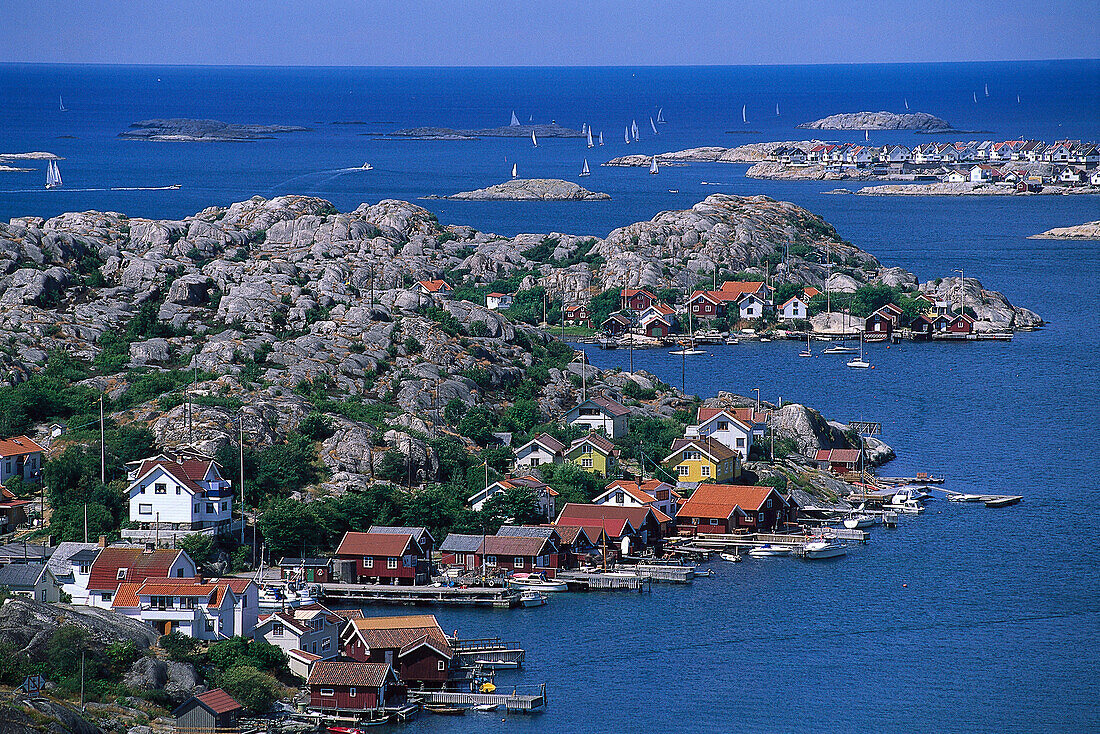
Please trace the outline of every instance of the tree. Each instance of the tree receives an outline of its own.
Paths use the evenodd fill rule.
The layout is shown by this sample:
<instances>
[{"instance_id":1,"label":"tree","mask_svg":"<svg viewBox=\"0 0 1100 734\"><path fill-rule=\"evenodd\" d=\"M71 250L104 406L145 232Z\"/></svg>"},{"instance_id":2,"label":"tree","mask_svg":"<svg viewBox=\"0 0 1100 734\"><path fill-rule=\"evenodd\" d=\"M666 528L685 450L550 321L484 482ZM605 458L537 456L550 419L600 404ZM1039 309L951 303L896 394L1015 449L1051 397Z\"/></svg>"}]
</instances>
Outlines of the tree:
<instances>
[{"instance_id":1,"label":"tree","mask_svg":"<svg viewBox=\"0 0 1100 734\"><path fill-rule=\"evenodd\" d=\"M420 526L427 527L434 537L443 537L460 519L465 509L465 497L460 496L459 488L433 484L415 491L411 493L403 515L403 524L409 526Z\"/></svg>"},{"instance_id":2,"label":"tree","mask_svg":"<svg viewBox=\"0 0 1100 734\"><path fill-rule=\"evenodd\" d=\"M459 422L457 428L458 432L483 447L493 440L493 423L495 416L489 408L480 404L470 409Z\"/></svg>"},{"instance_id":3,"label":"tree","mask_svg":"<svg viewBox=\"0 0 1100 734\"><path fill-rule=\"evenodd\" d=\"M538 499L533 490L523 486L518 486L493 495L485 501L481 511L487 527L497 528L506 522L522 525L529 525L542 523L547 521L546 513L539 506Z\"/></svg>"},{"instance_id":4,"label":"tree","mask_svg":"<svg viewBox=\"0 0 1100 734\"><path fill-rule=\"evenodd\" d=\"M603 490L603 481L593 473L584 470L574 464L567 462L560 464L549 464L538 467L544 481L559 493L558 503L562 505L567 502L582 503L588 503Z\"/></svg>"},{"instance_id":5,"label":"tree","mask_svg":"<svg viewBox=\"0 0 1100 734\"><path fill-rule=\"evenodd\" d=\"M448 423L453 425L463 417L467 411L467 407L465 402L458 398L451 398L444 408L444 416Z\"/></svg>"},{"instance_id":6,"label":"tree","mask_svg":"<svg viewBox=\"0 0 1100 734\"><path fill-rule=\"evenodd\" d=\"M179 547L186 552L194 561L200 567L209 561L213 553L214 547L213 537L207 534L199 533L186 536L180 539L178 543Z\"/></svg>"},{"instance_id":7,"label":"tree","mask_svg":"<svg viewBox=\"0 0 1100 734\"><path fill-rule=\"evenodd\" d=\"M333 435L334 431L325 416L321 412L313 411L306 416L299 424L298 430L303 435L313 441L318 441L326 439Z\"/></svg>"},{"instance_id":8,"label":"tree","mask_svg":"<svg viewBox=\"0 0 1100 734\"><path fill-rule=\"evenodd\" d=\"M589 312L592 324L595 328L599 328L611 313L620 310L620 290L616 288L612 288L604 291L595 296L591 301L589 305Z\"/></svg>"},{"instance_id":9,"label":"tree","mask_svg":"<svg viewBox=\"0 0 1100 734\"><path fill-rule=\"evenodd\" d=\"M319 539L317 532L318 519L312 505L284 498L273 501L258 518L257 523L269 550L273 556L290 555L296 556L305 554L309 548L317 548Z\"/></svg>"},{"instance_id":10,"label":"tree","mask_svg":"<svg viewBox=\"0 0 1100 734\"><path fill-rule=\"evenodd\" d=\"M276 679L252 666L242 665L228 669L218 677L220 686L244 707L257 714L266 713L280 696L282 688Z\"/></svg>"},{"instance_id":11,"label":"tree","mask_svg":"<svg viewBox=\"0 0 1100 734\"><path fill-rule=\"evenodd\" d=\"M531 399L518 399L506 410L505 419L512 429L526 434L533 427L541 422L541 413L538 403Z\"/></svg>"}]
</instances>

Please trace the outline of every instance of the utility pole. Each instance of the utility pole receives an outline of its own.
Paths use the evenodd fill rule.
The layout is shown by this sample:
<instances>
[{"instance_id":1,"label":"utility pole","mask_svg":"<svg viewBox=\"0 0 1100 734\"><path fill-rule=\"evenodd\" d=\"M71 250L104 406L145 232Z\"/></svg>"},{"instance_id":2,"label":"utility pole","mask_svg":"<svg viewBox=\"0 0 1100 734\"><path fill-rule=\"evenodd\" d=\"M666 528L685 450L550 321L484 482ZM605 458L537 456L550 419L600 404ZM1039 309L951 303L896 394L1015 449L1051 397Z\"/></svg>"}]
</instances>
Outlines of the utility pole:
<instances>
[{"instance_id":1,"label":"utility pole","mask_svg":"<svg viewBox=\"0 0 1100 734\"><path fill-rule=\"evenodd\" d=\"M243 545L245 541L245 527L246 523L245 506L244 458L243 452L244 444L243 417L243 413L238 415L239 431L239 456L240 490L241 516L242 521L241 530L241 544Z\"/></svg>"},{"instance_id":2,"label":"utility pole","mask_svg":"<svg viewBox=\"0 0 1100 734\"><path fill-rule=\"evenodd\" d=\"M99 418L101 438L100 444L101 464L101 484L105 484L105 438L104 415L104 402L102 393L99 397L99 406L100 418Z\"/></svg>"},{"instance_id":3,"label":"utility pole","mask_svg":"<svg viewBox=\"0 0 1100 734\"><path fill-rule=\"evenodd\" d=\"M751 390L757 394L756 406L756 410L759 411L760 409L761 398L760 397L760 388L755 388Z\"/></svg>"},{"instance_id":4,"label":"utility pole","mask_svg":"<svg viewBox=\"0 0 1100 734\"><path fill-rule=\"evenodd\" d=\"M964 301L965 295L964 288L965 286L963 270L961 269L955 269L955 272L959 273L960 277L958 289L957 290L959 294L959 301L958 310L961 315L964 309Z\"/></svg>"},{"instance_id":5,"label":"utility pole","mask_svg":"<svg viewBox=\"0 0 1100 734\"><path fill-rule=\"evenodd\" d=\"M84 712L84 705L85 661L85 652L81 651L81 672L80 695L80 710Z\"/></svg>"},{"instance_id":6,"label":"utility pole","mask_svg":"<svg viewBox=\"0 0 1100 734\"><path fill-rule=\"evenodd\" d=\"M83 540L86 544L88 541L88 533L87 510L87 502L83 506Z\"/></svg>"}]
</instances>

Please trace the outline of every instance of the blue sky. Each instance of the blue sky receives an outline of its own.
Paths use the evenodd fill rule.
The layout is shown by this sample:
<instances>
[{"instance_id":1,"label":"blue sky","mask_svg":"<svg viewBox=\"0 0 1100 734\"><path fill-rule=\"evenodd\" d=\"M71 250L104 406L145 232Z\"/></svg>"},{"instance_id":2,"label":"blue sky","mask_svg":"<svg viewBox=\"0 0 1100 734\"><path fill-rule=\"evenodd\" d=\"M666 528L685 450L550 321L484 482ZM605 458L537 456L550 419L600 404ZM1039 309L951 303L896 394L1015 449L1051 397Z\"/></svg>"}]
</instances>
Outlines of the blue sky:
<instances>
[{"instance_id":1,"label":"blue sky","mask_svg":"<svg viewBox=\"0 0 1100 734\"><path fill-rule=\"evenodd\" d=\"M0 22L4 27L0 61L165 64L352 65L632 65L836 63L1091 58L1100 57L1100 3L1096 0L817 0L661 0L657 2L628 2L621 0L330 0L323 2L275 0L0 0Z\"/></svg>"}]
</instances>

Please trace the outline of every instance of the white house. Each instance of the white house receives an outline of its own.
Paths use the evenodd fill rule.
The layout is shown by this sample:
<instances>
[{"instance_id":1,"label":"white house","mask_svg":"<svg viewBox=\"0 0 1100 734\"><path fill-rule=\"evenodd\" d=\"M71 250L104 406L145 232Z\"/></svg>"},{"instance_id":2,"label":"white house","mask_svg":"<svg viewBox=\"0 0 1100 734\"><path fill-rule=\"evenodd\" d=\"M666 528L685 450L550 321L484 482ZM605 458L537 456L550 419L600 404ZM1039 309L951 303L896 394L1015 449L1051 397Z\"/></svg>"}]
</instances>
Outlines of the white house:
<instances>
[{"instance_id":1,"label":"white house","mask_svg":"<svg viewBox=\"0 0 1100 734\"><path fill-rule=\"evenodd\" d=\"M778 311L779 317L784 320L808 319L808 310L807 303L799 296L793 296L778 307Z\"/></svg>"},{"instance_id":2,"label":"white house","mask_svg":"<svg viewBox=\"0 0 1100 734\"><path fill-rule=\"evenodd\" d=\"M444 300L449 300L453 295L453 288L445 281L440 278L435 280L421 280L417 282L415 289L420 295L434 296Z\"/></svg>"},{"instance_id":3,"label":"white house","mask_svg":"<svg viewBox=\"0 0 1100 734\"><path fill-rule=\"evenodd\" d=\"M252 634L258 620L258 589L252 580L237 578L207 579L196 578L176 579L151 578L141 583L122 583L110 606L114 611L141 621L162 635L177 631L195 639L213 641Z\"/></svg>"},{"instance_id":4,"label":"white house","mask_svg":"<svg viewBox=\"0 0 1100 734\"><path fill-rule=\"evenodd\" d=\"M147 529L157 524L179 530L196 530L206 528L228 528L231 522L233 498L230 481L221 476L217 461L182 458L178 461L161 458L143 461L130 472L129 501L129 519Z\"/></svg>"},{"instance_id":5,"label":"white house","mask_svg":"<svg viewBox=\"0 0 1100 734\"><path fill-rule=\"evenodd\" d=\"M565 416L568 425L578 425L590 431L602 431L609 437L613 439L625 436L629 430L629 422L630 410L616 401L601 397L588 399L571 409Z\"/></svg>"},{"instance_id":6,"label":"white house","mask_svg":"<svg viewBox=\"0 0 1100 734\"><path fill-rule=\"evenodd\" d=\"M51 571L60 584L62 591L70 595L74 604L87 604L87 590L92 564L98 555L100 548L96 543L62 542L56 548L48 563Z\"/></svg>"},{"instance_id":7,"label":"white house","mask_svg":"<svg viewBox=\"0 0 1100 734\"><path fill-rule=\"evenodd\" d=\"M486 305L489 310L505 310L509 308L513 305L513 296L509 294L497 293L493 292L486 296Z\"/></svg>"},{"instance_id":8,"label":"white house","mask_svg":"<svg viewBox=\"0 0 1100 734\"><path fill-rule=\"evenodd\" d=\"M14 595L47 603L57 603L60 598L61 585L49 568L46 562L40 561L30 561L26 562L18 561L0 566L0 585Z\"/></svg>"},{"instance_id":9,"label":"white house","mask_svg":"<svg viewBox=\"0 0 1100 734\"><path fill-rule=\"evenodd\" d=\"M592 504L626 507L647 507L655 509L674 519L678 512L680 496L671 484L656 479L644 480L617 480L607 485L606 490L592 500Z\"/></svg>"},{"instance_id":10,"label":"white house","mask_svg":"<svg viewBox=\"0 0 1100 734\"><path fill-rule=\"evenodd\" d=\"M742 298L738 303L741 320L747 320L761 318L764 314L765 302L758 296L750 293Z\"/></svg>"},{"instance_id":11,"label":"white house","mask_svg":"<svg viewBox=\"0 0 1100 734\"><path fill-rule=\"evenodd\" d=\"M123 583L142 583L148 579L191 579L197 576L196 565L185 551L173 549L151 549L133 546L120 547L109 547L100 549L89 570L86 587L80 588L80 578L77 579L77 593L73 594L75 604L79 594L85 605L111 609L116 594Z\"/></svg>"},{"instance_id":12,"label":"white house","mask_svg":"<svg viewBox=\"0 0 1100 734\"><path fill-rule=\"evenodd\" d=\"M258 640L263 640L282 649L287 654L290 671L306 679L313 662L335 658L340 654L339 641L344 619L316 602L294 608L260 616L251 636Z\"/></svg>"},{"instance_id":13,"label":"white house","mask_svg":"<svg viewBox=\"0 0 1100 734\"><path fill-rule=\"evenodd\" d=\"M685 428L685 438L712 438L728 448L739 453L743 462L748 459L749 452L753 443L753 426L738 419L733 413L721 409L700 407L698 413L699 424Z\"/></svg>"},{"instance_id":14,"label":"white house","mask_svg":"<svg viewBox=\"0 0 1100 734\"><path fill-rule=\"evenodd\" d=\"M471 496L467 500L471 508L476 511L480 511L488 499L511 489L524 488L531 490L535 496L538 506L547 518L547 522L551 522L556 514L555 501L559 493L548 485L532 476L508 478L495 482Z\"/></svg>"},{"instance_id":15,"label":"white house","mask_svg":"<svg viewBox=\"0 0 1100 734\"><path fill-rule=\"evenodd\" d=\"M986 182L992 180L992 167L988 165L975 165L970 169L969 178L970 182Z\"/></svg>"},{"instance_id":16,"label":"white house","mask_svg":"<svg viewBox=\"0 0 1100 734\"><path fill-rule=\"evenodd\" d=\"M1096 169L1091 175L1089 179L1090 184L1094 186L1100 186L1100 169Z\"/></svg>"},{"instance_id":17,"label":"white house","mask_svg":"<svg viewBox=\"0 0 1100 734\"><path fill-rule=\"evenodd\" d=\"M20 476L25 482L37 481L42 467L42 455L45 449L26 436L22 435L0 440L0 486L14 476Z\"/></svg>"},{"instance_id":18,"label":"white house","mask_svg":"<svg viewBox=\"0 0 1100 734\"><path fill-rule=\"evenodd\" d=\"M514 464L515 468L526 468L554 463L563 463L564 457L565 445L548 434L544 433L535 437L515 451L516 460Z\"/></svg>"},{"instance_id":19,"label":"white house","mask_svg":"<svg viewBox=\"0 0 1100 734\"><path fill-rule=\"evenodd\" d=\"M968 175L961 171L953 170L944 175L942 180L948 183L965 183L968 179Z\"/></svg>"}]
</instances>

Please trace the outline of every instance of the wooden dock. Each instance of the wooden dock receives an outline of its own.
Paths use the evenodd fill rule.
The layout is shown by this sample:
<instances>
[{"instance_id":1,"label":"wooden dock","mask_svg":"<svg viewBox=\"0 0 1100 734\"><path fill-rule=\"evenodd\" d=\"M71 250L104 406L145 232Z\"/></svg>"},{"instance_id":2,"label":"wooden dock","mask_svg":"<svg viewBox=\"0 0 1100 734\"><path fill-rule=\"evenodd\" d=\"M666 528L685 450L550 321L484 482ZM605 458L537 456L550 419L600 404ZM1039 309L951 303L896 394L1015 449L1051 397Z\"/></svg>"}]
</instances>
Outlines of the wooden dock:
<instances>
[{"instance_id":1,"label":"wooden dock","mask_svg":"<svg viewBox=\"0 0 1100 734\"><path fill-rule=\"evenodd\" d=\"M682 584L691 583L695 576L695 567L666 564L657 564L639 563L629 569L639 576L652 582Z\"/></svg>"},{"instance_id":2,"label":"wooden dock","mask_svg":"<svg viewBox=\"0 0 1100 734\"><path fill-rule=\"evenodd\" d=\"M620 575L616 573L594 573L579 571L559 571L554 580L565 581L571 590L587 591L591 590L614 591L624 590L641 592L651 589L651 581L647 578L637 575Z\"/></svg>"},{"instance_id":3,"label":"wooden dock","mask_svg":"<svg viewBox=\"0 0 1100 734\"><path fill-rule=\"evenodd\" d=\"M539 694L497 693L486 694L449 691L436 691L418 690L409 692L410 700L414 697L419 698L422 703L461 706L488 705L503 705L509 712L530 713L546 708L545 684L540 684Z\"/></svg>"},{"instance_id":4,"label":"wooden dock","mask_svg":"<svg viewBox=\"0 0 1100 734\"><path fill-rule=\"evenodd\" d=\"M329 602L359 604L435 605L458 606L490 606L496 608L512 608L519 604L519 592L499 587L401 586L397 585L328 583L321 585L321 598Z\"/></svg>"},{"instance_id":5,"label":"wooden dock","mask_svg":"<svg viewBox=\"0 0 1100 734\"><path fill-rule=\"evenodd\" d=\"M525 650L516 642L506 642L499 638L462 639L448 638L460 668L511 666L520 668L525 658Z\"/></svg>"}]
</instances>

